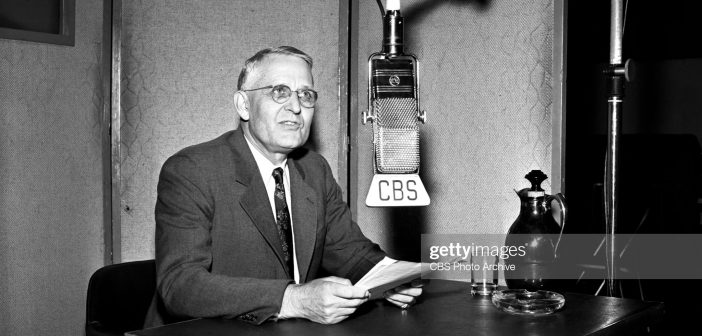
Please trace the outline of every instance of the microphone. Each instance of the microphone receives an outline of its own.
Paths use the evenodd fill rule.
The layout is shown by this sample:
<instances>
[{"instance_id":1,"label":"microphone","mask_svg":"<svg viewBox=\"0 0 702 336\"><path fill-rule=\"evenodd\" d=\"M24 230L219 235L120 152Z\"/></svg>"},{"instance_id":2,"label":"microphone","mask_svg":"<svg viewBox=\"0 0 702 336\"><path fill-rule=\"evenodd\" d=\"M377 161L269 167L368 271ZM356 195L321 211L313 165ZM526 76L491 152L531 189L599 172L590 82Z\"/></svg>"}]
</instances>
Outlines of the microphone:
<instances>
[{"instance_id":1,"label":"microphone","mask_svg":"<svg viewBox=\"0 0 702 336\"><path fill-rule=\"evenodd\" d=\"M404 23L400 11L400 0L388 0L383 21L383 43L381 52L370 55L368 62L368 112L363 112L362 123L373 122L374 177L365 202L369 206L419 206L428 205L430 201L425 189L418 175L420 163L419 140L419 122L426 122L426 113L419 108L418 61L414 55L404 53Z\"/></svg>"}]
</instances>

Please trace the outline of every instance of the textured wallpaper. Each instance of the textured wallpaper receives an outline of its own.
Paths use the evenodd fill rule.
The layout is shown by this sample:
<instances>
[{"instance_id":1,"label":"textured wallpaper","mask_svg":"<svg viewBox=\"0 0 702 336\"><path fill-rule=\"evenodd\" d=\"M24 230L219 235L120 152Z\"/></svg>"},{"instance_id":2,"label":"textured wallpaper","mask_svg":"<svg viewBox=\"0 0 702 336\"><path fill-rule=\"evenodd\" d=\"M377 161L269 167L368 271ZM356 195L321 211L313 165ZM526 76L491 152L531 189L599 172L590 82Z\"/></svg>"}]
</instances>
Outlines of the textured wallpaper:
<instances>
[{"instance_id":1,"label":"textured wallpaper","mask_svg":"<svg viewBox=\"0 0 702 336\"><path fill-rule=\"evenodd\" d=\"M262 48L283 45L295 46L311 55L315 62L313 71L316 89L320 92L320 101L316 110L310 146L325 156L337 174L339 126L338 55L339 3L335 1L191 1L123 1L122 78L122 121L121 199L122 260L150 259L154 252L154 211L158 173L164 161L181 148L211 139L237 126L238 117L233 108L233 97L239 72L244 60Z\"/></svg>"},{"instance_id":2,"label":"textured wallpaper","mask_svg":"<svg viewBox=\"0 0 702 336\"><path fill-rule=\"evenodd\" d=\"M359 187L357 213L358 220L365 233L380 243L386 250L399 257L418 258L420 233L457 233L506 232L519 213L519 200L514 191L529 186L523 176L532 169L541 169L551 177L551 125L552 83L551 71L554 10L552 2L547 0L483 1L402 1L402 11L405 17L405 52L416 54L420 63L420 96L422 108L427 111L428 122L420 127L421 153L421 176L431 198L431 205L421 208L366 208L365 199L372 175L372 126L359 125L358 148ZM359 73L367 74L367 57L381 48L382 27L379 9L373 1L360 4L359 41ZM359 75L359 110L365 110L367 78ZM550 178L543 186L550 193Z\"/></svg>"},{"instance_id":3,"label":"textured wallpaper","mask_svg":"<svg viewBox=\"0 0 702 336\"><path fill-rule=\"evenodd\" d=\"M76 2L75 47L0 39L0 335L81 335L84 329L86 292L89 276L103 264L103 212L102 149L100 120L102 101L99 75L102 32L102 1L80 1Z\"/></svg>"}]
</instances>

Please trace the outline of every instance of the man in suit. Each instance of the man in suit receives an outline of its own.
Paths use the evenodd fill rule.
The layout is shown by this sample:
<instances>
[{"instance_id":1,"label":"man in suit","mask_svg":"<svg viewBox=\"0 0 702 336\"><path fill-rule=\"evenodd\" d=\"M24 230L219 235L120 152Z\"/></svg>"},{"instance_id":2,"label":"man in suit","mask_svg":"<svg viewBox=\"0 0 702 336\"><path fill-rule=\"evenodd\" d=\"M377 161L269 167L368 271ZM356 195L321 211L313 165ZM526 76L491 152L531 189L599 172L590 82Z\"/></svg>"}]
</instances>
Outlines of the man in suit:
<instances>
[{"instance_id":1,"label":"man in suit","mask_svg":"<svg viewBox=\"0 0 702 336\"><path fill-rule=\"evenodd\" d=\"M367 239L354 222L326 160L316 153L300 148L308 139L317 97L311 72L312 59L300 50L290 47L263 49L248 60L241 72L234 98L235 108L241 121L240 127L211 141L184 149L167 160L160 173L156 211L157 294L167 313L180 317L215 317L236 318L258 324L268 320L303 318L322 323L336 323L346 318L368 299L369 292L351 285L386 256L378 246ZM387 300L406 309L422 291L420 287L402 286L386 293ZM154 304L146 325L158 325L159 321ZM335 275L320 278L324 272Z\"/></svg>"}]
</instances>

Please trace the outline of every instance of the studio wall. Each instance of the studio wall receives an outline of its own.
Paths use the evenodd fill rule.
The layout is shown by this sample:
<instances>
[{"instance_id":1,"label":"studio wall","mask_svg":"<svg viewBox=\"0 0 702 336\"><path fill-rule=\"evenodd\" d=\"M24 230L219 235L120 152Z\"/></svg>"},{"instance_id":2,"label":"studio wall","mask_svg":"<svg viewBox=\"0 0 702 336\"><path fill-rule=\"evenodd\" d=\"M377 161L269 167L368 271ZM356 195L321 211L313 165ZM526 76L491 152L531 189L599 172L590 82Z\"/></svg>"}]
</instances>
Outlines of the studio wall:
<instances>
[{"instance_id":1,"label":"studio wall","mask_svg":"<svg viewBox=\"0 0 702 336\"><path fill-rule=\"evenodd\" d=\"M86 292L89 276L104 263L103 225L103 191L101 125L102 102L100 70L101 65L103 12L102 1L76 0L75 46L64 46L0 39L0 335L81 335L84 329Z\"/></svg>"},{"instance_id":2,"label":"studio wall","mask_svg":"<svg viewBox=\"0 0 702 336\"><path fill-rule=\"evenodd\" d=\"M368 209L364 203L372 175L371 126L360 126L360 111L365 110L367 56L381 49L381 18L376 2L353 2L352 10L357 10L350 23L357 72L350 75L357 82L355 111L350 112L352 148L348 170L343 165L345 158L339 156L340 136L344 131L345 106L340 106L344 65L340 63L339 16L340 2L265 1L238 3L226 1L190 2L127 1L123 3L121 145L121 260L138 260L153 257L153 213L156 183L161 163L180 148L210 139L238 125L231 98L241 62L261 47L286 44L300 47L315 58L315 84L321 93L321 103L316 112L311 147L322 153L330 162L337 177L350 174L349 192L353 211L366 234L400 257L416 258L420 233L505 232L518 213L519 203L513 190L527 186L523 177L530 169L540 169L552 177L560 175L552 170L552 136L554 3L545 0L497 1L406 1L401 1L405 20L406 51L417 55L421 64L421 104L429 116L429 122L421 127L422 177L434 202L428 207L404 209ZM551 179L544 183L550 193Z\"/></svg>"},{"instance_id":3,"label":"studio wall","mask_svg":"<svg viewBox=\"0 0 702 336\"><path fill-rule=\"evenodd\" d=\"M168 157L184 147L211 139L238 126L238 117L232 105L239 72L245 60L262 48L284 45L296 46L314 58L313 74L320 99L315 114L311 139L307 145L325 156L338 177L340 127L339 83L339 1L280 1L125 1L123 5L122 36L121 173L121 247L118 251L123 261L154 258L154 211L158 175L162 164Z\"/></svg>"}]
</instances>

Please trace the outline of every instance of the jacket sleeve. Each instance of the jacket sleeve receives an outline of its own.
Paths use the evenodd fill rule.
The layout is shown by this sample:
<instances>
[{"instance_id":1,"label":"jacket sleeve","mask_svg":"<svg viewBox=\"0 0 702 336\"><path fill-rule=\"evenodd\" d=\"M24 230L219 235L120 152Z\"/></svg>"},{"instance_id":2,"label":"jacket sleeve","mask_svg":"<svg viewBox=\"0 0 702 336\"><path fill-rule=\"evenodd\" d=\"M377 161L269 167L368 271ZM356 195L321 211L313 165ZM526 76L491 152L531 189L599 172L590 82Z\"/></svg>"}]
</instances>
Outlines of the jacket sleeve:
<instances>
[{"instance_id":1,"label":"jacket sleeve","mask_svg":"<svg viewBox=\"0 0 702 336\"><path fill-rule=\"evenodd\" d=\"M343 195L341 189L334 179L327 161L321 158L324 170L324 198L326 209L327 234L325 240L324 254L322 262L323 268L335 275L349 279L354 284L374 266L384 258L385 254L378 245L369 240L362 232L358 225L352 218L347 204L343 199Z\"/></svg>"},{"instance_id":2,"label":"jacket sleeve","mask_svg":"<svg viewBox=\"0 0 702 336\"><path fill-rule=\"evenodd\" d=\"M156 230L155 240L156 245L157 289L168 313L181 317L214 317L237 318L252 323L259 324L279 313L284 291L291 280L281 279L262 279L234 277L211 273L212 255L212 242L211 231L215 203L212 191L212 174L205 168L198 164L197 158L177 154L165 162L159 177L157 203L155 208Z\"/></svg>"}]
</instances>

